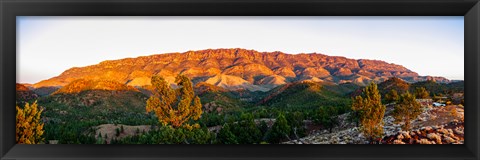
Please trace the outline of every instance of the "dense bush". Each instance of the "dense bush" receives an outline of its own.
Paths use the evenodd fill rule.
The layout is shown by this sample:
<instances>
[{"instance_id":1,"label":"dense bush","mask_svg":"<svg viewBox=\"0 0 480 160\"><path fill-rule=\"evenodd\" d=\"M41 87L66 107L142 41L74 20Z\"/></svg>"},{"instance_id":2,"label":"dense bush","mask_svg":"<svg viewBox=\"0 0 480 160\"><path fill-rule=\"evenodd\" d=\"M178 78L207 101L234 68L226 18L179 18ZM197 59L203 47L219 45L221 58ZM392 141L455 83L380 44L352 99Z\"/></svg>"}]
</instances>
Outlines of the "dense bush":
<instances>
[{"instance_id":1,"label":"dense bush","mask_svg":"<svg viewBox=\"0 0 480 160\"><path fill-rule=\"evenodd\" d=\"M260 130L257 126L254 119L253 114L245 113L241 115L241 120L236 123L232 123L232 130L238 139L238 143L243 144L250 144L259 143L262 139L262 134Z\"/></svg>"},{"instance_id":2,"label":"dense bush","mask_svg":"<svg viewBox=\"0 0 480 160\"><path fill-rule=\"evenodd\" d=\"M306 131L304 123L305 118L303 113L298 111L294 112L290 112L285 114L287 115L285 117L291 129L290 134L291 132L290 137L292 137L294 139L298 139L298 138L306 136Z\"/></svg>"},{"instance_id":3,"label":"dense bush","mask_svg":"<svg viewBox=\"0 0 480 160\"><path fill-rule=\"evenodd\" d=\"M277 118L271 129L267 132L266 139L268 142L273 143L277 143L285 140L289 140L290 139L289 136L291 132L291 126L288 125L288 122L283 114L280 114Z\"/></svg>"},{"instance_id":4,"label":"dense bush","mask_svg":"<svg viewBox=\"0 0 480 160\"><path fill-rule=\"evenodd\" d=\"M128 136L122 139L117 140L117 139L111 141L111 144L213 144L215 141L215 135L207 130L206 128L193 129L179 128L174 128L170 126L163 126L158 129L152 130L144 134L136 135L132 136Z\"/></svg>"},{"instance_id":5,"label":"dense bush","mask_svg":"<svg viewBox=\"0 0 480 160\"><path fill-rule=\"evenodd\" d=\"M321 125L326 128L329 129L329 132L332 133L332 129L336 126L339 125L338 114L338 112L336 108L334 107L328 106L330 107L320 107L319 111L318 112L318 116L315 120L316 123Z\"/></svg>"},{"instance_id":6,"label":"dense bush","mask_svg":"<svg viewBox=\"0 0 480 160\"><path fill-rule=\"evenodd\" d=\"M217 135L216 140L218 141L215 143L220 144L239 144L237 140L237 138L232 132L229 124L225 124L222 128Z\"/></svg>"}]
</instances>

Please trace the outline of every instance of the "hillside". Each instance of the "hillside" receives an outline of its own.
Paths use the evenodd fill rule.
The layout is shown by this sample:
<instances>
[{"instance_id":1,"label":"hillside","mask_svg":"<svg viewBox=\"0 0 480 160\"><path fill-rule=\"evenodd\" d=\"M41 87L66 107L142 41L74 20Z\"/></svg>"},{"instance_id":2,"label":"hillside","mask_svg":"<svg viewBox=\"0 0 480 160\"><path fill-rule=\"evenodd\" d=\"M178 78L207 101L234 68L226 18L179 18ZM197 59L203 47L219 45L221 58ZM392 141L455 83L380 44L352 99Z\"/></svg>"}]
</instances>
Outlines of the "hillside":
<instances>
[{"instance_id":1,"label":"hillside","mask_svg":"<svg viewBox=\"0 0 480 160\"><path fill-rule=\"evenodd\" d=\"M275 140L273 125L277 121L282 122L282 116L292 128L287 140L304 138L304 143L336 143L343 134L351 139L345 143L364 143L352 123L346 120L351 108L352 95L360 94L364 86L372 81L378 84L378 88L382 94L393 89L401 92L413 90L417 87L425 87L435 97L450 105L463 106L464 98L463 90L464 86L463 81L451 82L447 79L440 77L420 76L416 73L400 65L374 60L356 59L312 53L289 54L280 52L263 52L241 49L209 49L182 53L168 53L155 55L104 61L95 65L71 68L59 75L32 85L17 84L17 100L24 101L38 100L38 104L44 109L41 120L45 122L45 139L56 141L60 144L90 144L117 143L133 144L172 143L168 140L160 137L173 138L193 136L199 139L199 143L252 143L275 143L287 141L283 138ZM202 105L202 116L197 120L190 120L186 123L198 123L200 127L190 131L186 130L162 127L159 122L163 117L146 112L146 104L155 87L150 84L151 77L155 75L161 76L174 88L183 87L175 85L175 77L180 74L186 75L192 82L195 95L199 97ZM338 115L341 121L334 131L340 133L336 137L323 131L328 128L330 116ZM398 132L396 127L390 123L392 119L390 115L386 114L388 136L394 135ZM447 118L447 110L433 110L431 115ZM436 121L416 121L416 128L431 125L426 123L440 122L438 117ZM231 129L219 130L227 124L231 125ZM240 136L231 139L227 132ZM173 103L183 103L190 101L178 100ZM386 142L390 143L395 140L387 137ZM181 112L169 110L169 114ZM191 143L183 140L175 143ZM125 126L125 132L118 130ZM225 137L229 142L224 141Z\"/></svg>"},{"instance_id":2,"label":"hillside","mask_svg":"<svg viewBox=\"0 0 480 160\"><path fill-rule=\"evenodd\" d=\"M242 107L246 105L246 102L242 101L238 96L227 90L221 87L220 87L203 82L200 82L194 86L194 90L201 100L205 112L210 113L210 112L217 113L221 113L226 112L235 111Z\"/></svg>"},{"instance_id":3,"label":"hillside","mask_svg":"<svg viewBox=\"0 0 480 160\"><path fill-rule=\"evenodd\" d=\"M67 85L59 89L52 94L66 94L79 93L83 91L95 90L114 91L138 91L137 89L131 86L128 86L115 81L105 80L92 80L78 79L74 81L73 81Z\"/></svg>"},{"instance_id":4,"label":"hillside","mask_svg":"<svg viewBox=\"0 0 480 160\"><path fill-rule=\"evenodd\" d=\"M394 76L410 82L424 81L431 78L439 82L449 82L449 80L441 77L420 76L416 73L400 65L393 64L378 60L352 59L315 53L303 54L289 54L281 52L261 52L236 48L234 49L211 49L178 53L171 53L104 61L98 64L84 67L75 67L67 70L55 77L41 81L33 85L34 88L51 87L59 87L64 86L78 79L113 81L130 86L149 86L151 75L160 75L173 84L176 74L184 74L191 78L194 83L204 82L231 90L246 89L253 91L267 91L281 85L292 82L310 81L319 82L323 81L337 83L353 83L364 85L372 80L380 82Z\"/></svg>"},{"instance_id":5,"label":"hillside","mask_svg":"<svg viewBox=\"0 0 480 160\"><path fill-rule=\"evenodd\" d=\"M404 93L410 90L410 84L403 80L395 77L393 77L379 84L378 87L380 89L380 93L383 95L387 94L389 91L394 90L398 92L399 93Z\"/></svg>"},{"instance_id":6,"label":"hillside","mask_svg":"<svg viewBox=\"0 0 480 160\"><path fill-rule=\"evenodd\" d=\"M71 107L91 107L98 108L98 110L113 108L142 108L136 111L142 111L145 105L145 102L148 97L137 89L133 87L118 83L119 82L105 81L96 81L79 79L59 89L55 92L49 96L41 98L40 102L46 105L53 104L59 104Z\"/></svg>"},{"instance_id":7,"label":"hillside","mask_svg":"<svg viewBox=\"0 0 480 160\"><path fill-rule=\"evenodd\" d=\"M409 83L401 79L393 77L385 81L378 84L379 91L383 98L391 89L396 90L399 94L408 91L411 93L414 93L416 88L420 88L422 87L426 89L429 93L432 98L435 94L437 96L441 95L450 98L457 96L456 94L462 94L463 99L464 87L464 81L453 82L448 84L442 83L437 82L432 80L422 81L413 83ZM364 87L360 87L350 94L351 98L355 96L360 95Z\"/></svg>"},{"instance_id":8,"label":"hillside","mask_svg":"<svg viewBox=\"0 0 480 160\"><path fill-rule=\"evenodd\" d=\"M93 132L88 128L103 124L147 125L157 124L156 119L149 114L145 114L145 107L148 97L138 91L124 90L115 91L109 90L85 90L77 93L58 93L47 96L39 97L38 102L39 106L45 108L42 117L45 123L45 138L49 140L59 140L59 144L69 144L88 143L94 143L94 140L89 141L83 134Z\"/></svg>"},{"instance_id":9,"label":"hillside","mask_svg":"<svg viewBox=\"0 0 480 160\"><path fill-rule=\"evenodd\" d=\"M265 105L274 107L287 108L293 108L297 109L302 108L316 109L320 106L346 106L350 103L350 99L347 94L348 93L354 91L342 85L329 84L324 82L298 82L281 86L271 90L264 99L260 100L258 104L261 105Z\"/></svg>"},{"instance_id":10,"label":"hillside","mask_svg":"<svg viewBox=\"0 0 480 160\"><path fill-rule=\"evenodd\" d=\"M19 103L30 102L28 101L33 100L37 98L39 96L32 91L26 86L22 84L18 84L17 82L16 87L16 101Z\"/></svg>"},{"instance_id":11,"label":"hillside","mask_svg":"<svg viewBox=\"0 0 480 160\"><path fill-rule=\"evenodd\" d=\"M117 110L131 111L140 113L144 112L144 108L148 97L137 89L133 87L111 81L96 81L79 79L59 89L49 96L42 97L38 100L40 105L50 107L57 106L53 108L60 108L79 109L83 107L90 108L92 112L101 112Z\"/></svg>"}]
</instances>

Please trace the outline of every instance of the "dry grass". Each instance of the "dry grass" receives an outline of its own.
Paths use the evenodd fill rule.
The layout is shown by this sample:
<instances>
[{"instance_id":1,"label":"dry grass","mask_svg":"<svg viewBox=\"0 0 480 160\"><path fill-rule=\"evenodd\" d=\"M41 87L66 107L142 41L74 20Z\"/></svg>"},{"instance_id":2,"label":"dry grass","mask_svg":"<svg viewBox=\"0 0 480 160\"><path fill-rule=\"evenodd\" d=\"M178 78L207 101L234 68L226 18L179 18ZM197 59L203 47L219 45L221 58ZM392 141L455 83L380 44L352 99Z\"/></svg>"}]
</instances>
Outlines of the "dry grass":
<instances>
[{"instance_id":1,"label":"dry grass","mask_svg":"<svg viewBox=\"0 0 480 160\"><path fill-rule=\"evenodd\" d=\"M111 143L110 142L113 138L120 139L121 139L128 136L133 136L137 134L137 127L141 134L143 131L147 132L151 130L151 126L149 125L145 125L133 126L125 125L117 124L119 125L109 124L101 124L103 125L95 126L96 130L95 138L99 139L98 138L99 133L101 133L104 139L106 134L108 138L106 139L107 143ZM124 132L119 134L119 136L116 136L116 131L117 127L119 130L121 127L122 125L124 129Z\"/></svg>"}]
</instances>

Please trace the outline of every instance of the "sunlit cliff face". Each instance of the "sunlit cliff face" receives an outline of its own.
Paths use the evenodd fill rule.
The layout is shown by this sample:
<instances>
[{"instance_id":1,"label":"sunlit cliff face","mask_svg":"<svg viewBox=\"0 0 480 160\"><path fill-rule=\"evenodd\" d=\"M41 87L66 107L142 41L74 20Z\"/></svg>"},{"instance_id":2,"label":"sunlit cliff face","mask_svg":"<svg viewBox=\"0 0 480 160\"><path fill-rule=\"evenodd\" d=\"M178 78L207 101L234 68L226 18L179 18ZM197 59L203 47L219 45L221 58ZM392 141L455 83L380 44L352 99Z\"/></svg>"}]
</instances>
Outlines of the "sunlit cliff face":
<instances>
[{"instance_id":1,"label":"sunlit cliff face","mask_svg":"<svg viewBox=\"0 0 480 160\"><path fill-rule=\"evenodd\" d=\"M183 53L171 53L116 60L107 60L95 65L84 67L75 67L65 71L58 76L32 85L36 88L43 87L62 87L78 79L111 81L132 86L141 86L150 85L150 79L152 75L159 75L165 78L168 82L173 83L175 76L179 74L187 75L195 83L204 82L228 89L247 89L253 91L267 91L279 85L291 82L312 81L317 82L326 81L340 84L349 82L364 85L371 81L381 82L391 77L397 77L410 82L423 81L429 79L434 79L438 82L448 82L449 80L442 77L432 77L420 76L416 73L400 65L393 64L378 60L350 59L343 57L325 55L316 53L304 54L290 54L279 52L258 52L254 50L236 49L211 49L195 51L190 51Z\"/></svg>"}]
</instances>

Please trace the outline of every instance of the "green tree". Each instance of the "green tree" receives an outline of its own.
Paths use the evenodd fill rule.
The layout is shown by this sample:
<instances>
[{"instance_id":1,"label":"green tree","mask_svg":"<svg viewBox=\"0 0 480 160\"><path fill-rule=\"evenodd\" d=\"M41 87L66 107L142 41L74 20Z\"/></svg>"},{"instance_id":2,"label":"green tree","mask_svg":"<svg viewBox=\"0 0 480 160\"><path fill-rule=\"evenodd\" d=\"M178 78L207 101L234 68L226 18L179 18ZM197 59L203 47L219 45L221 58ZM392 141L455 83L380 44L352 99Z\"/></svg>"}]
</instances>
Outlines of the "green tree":
<instances>
[{"instance_id":1,"label":"green tree","mask_svg":"<svg viewBox=\"0 0 480 160\"><path fill-rule=\"evenodd\" d=\"M232 132L230 128L230 126L228 123L224 125L217 135L217 143L222 144L238 144L237 138Z\"/></svg>"},{"instance_id":2,"label":"green tree","mask_svg":"<svg viewBox=\"0 0 480 160\"><path fill-rule=\"evenodd\" d=\"M305 120L304 115L303 116L302 112L294 111L296 112L290 112L285 115L287 121L289 126L291 127L291 135L297 138L305 136L305 129L303 120Z\"/></svg>"},{"instance_id":3,"label":"green tree","mask_svg":"<svg viewBox=\"0 0 480 160\"><path fill-rule=\"evenodd\" d=\"M415 93L414 93L416 98L419 99L424 99L429 98L429 94L427 90L423 87L419 87L415 89Z\"/></svg>"},{"instance_id":4,"label":"green tree","mask_svg":"<svg viewBox=\"0 0 480 160\"><path fill-rule=\"evenodd\" d=\"M349 115L348 119L356 124L356 127L359 127L360 120L362 113L362 112L364 108L364 101L362 97L363 96L357 96L354 98L352 98L352 104L351 108L352 112Z\"/></svg>"},{"instance_id":5,"label":"green tree","mask_svg":"<svg viewBox=\"0 0 480 160\"><path fill-rule=\"evenodd\" d=\"M388 103L397 102L399 100L399 96L396 90L393 89L385 95L386 102Z\"/></svg>"},{"instance_id":6,"label":"green tree","mask_svg":"<svg viewBox=\"0 0 480 160\"><path fill-rule=\"evenodd\" d=\"M242 113L241 118L242 119L238 122L233 124L232 128L235 135L237 135L237 139L238 143L243 144L251 144L258 143L262 139L262 135L261 132L258 127L257 127L252 114L248 113Z\"/></svg>"},{"instance_id":7,"label":"green tree","mask_svg":"<svg viewBox=\"0 0 480 160\"><path fill-rule=\"evenodd\" d=\"M318 123L322 125L326 128L329 129L329 132L332 133L333 128L339 124L338 116L337 114L337 110L333 107L329 106L331 107L320 107L319 111L318 112L319 116L318 114L317 124Z\"/></svg>"},{"instance_id":8,"label":"green tree","mask_svg":"<svg viewBox=\"0 0 480 160\"><path fill-rule=\"evenodd\" d=\"M396 123L403 123L402 128L402 130L407 131L411 128L411 123L410 125L411 120L414 120L420 113L421 115L421 105L416 101L415 96L408 92L406 93L401 95L400 98L399 102L395 105L393 113L394 118Z\"/></svg>"},{"instance_id":9,"label":"green tree","mask_svg":"<svg viewBox=\"0 0 480 160\"><path fill-rule=\"evenodd\" d=\"M28 104L30 103L26 103L23 109L17 106L16 107L17 114L16 115L16 140L17 144L36 144L40 143L44 141L43 135L44 131L43 126L44 128L44 124L41 120L41 116L43 109L39 109L38 105L37 107L37 103L36 101L31 105Z\"/></svg>"},{"instance_id":10,"label":"green tree","mask_svg":"<svg viewBox=\"0 0 480 160\"><path fill-rule=\"evenodd\" d=\"M363 93L364 97L358 96L355 98L352 104L352 110L356 111L358 115L358 120L361 125L361 130L370 141L371 143L375 140L379 138L383 135L383 119L386 107L381 103L381 96L379 93L377 86L374 82L371 82L365 89L364 87Z\"/></svg>"},{"instance_id":11,"label":"green tree","mask_svg":"<svg viewBox=\"0 0 480 160\"><path fill-rule=\"evenodd\" d=\"M267 141L271 143L277 143L283 140L289 139L289 137L291 129L284 115L282 114L280 114L276 119L276 120L272 127L267 133Z\"/></svg>"},{"instance_id":12,"label":"green tree","mask_svg":"<svg viewBox=\"0 0 480 160\"><path fill-rule=\"evenodd\" d=\"M159 122L164 125L171 125L176 128L183 126L189 128L193 127L189 124L185 124L190 120L197 120L201 117L202 111L202 106L199 97L194 95L192 83L189 78L183 75L178 75L175 80L179 88L175 89L171 88L168 82L166 82L164 78L157 76L153 76L151 80L152 85L154 89L153 94L147 101L146 110L148 112L154 112L157 117ZM198 129L198 125L196 125Z\"/></svg>"}]
</instances>

